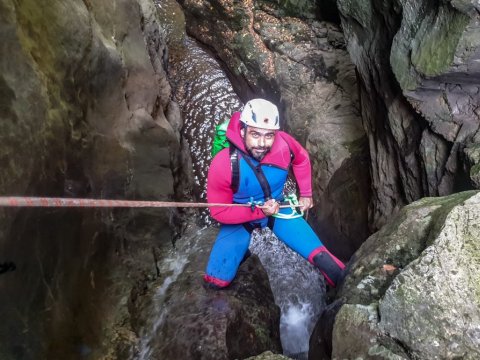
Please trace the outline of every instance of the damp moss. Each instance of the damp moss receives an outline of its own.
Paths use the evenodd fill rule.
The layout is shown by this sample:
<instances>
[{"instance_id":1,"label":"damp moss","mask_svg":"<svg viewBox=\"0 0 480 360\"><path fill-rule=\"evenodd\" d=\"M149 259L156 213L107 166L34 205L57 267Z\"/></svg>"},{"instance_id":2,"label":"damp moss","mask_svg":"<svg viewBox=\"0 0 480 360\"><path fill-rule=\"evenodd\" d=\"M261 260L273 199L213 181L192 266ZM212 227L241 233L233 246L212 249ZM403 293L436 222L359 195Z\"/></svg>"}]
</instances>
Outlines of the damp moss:
<instances>
[{"instance_id":1,"label":"damp moss","mask_svg":"<svg viewBox=\"0 0 480 360\"><path fill-rule=\"evenodd\" d=\"M39 79L46 90L52 108L63 109L68 108L62 97L62 89L61 85L65 79L64 69L58 61L59 56L58 52L62 51L60 30L56 24L58 24L57 14L55 12L55 2L46 7L33 0L26 0L21 3L16 10L19 24L19 30L18 34L21 45L25 53L30 55L32 59L32 63Z\"/></svg>"},{"instance_id":2,"label":"damp moss","mask_svg":"<svg viewBox=\"0 0 480 360\"><path fill-rule=\"evenodd\" d=\"M262 344L269 344L271 341L271 337L269 333L268 329L266 329L264 325L258 326L259 325L255 326L254 324L254 330L256 339Z\"/></svg>"},{"instance_id":3,"label":"damp moss","mask_svg":"<svg viewBox=\"0 0 480 360\"><path fill-rule=\"evenodd\" d=\"M463 32L469 21L469 17L450 7L446 6L441 6L433 19L423 21L421 26L414 41L417 45L412 50L411 60L413 65L418 72L428 76L435 76L444 72L451 64L458 44Z\"/></svg>"},{"instance_id":4,"label":"damp moss","mask_svg":"<svg viewBox=\"0 0 480 360\"><path fill-rule=\"evenodd\" d=\"M242 32L244 33L239 33L235 36L234 45L240 55L240 59L242 60L243 64L249 68L258 66L267 62L268 54L262 52L256 44L254 36L248 33Z\"/></svg>"},{"instance_id":5,"label":"damp moss","mask_svg":"<svg viewBox=\"0 0 480 360\"><path fill-rule=\"evenodd\" d=\"M368 139L365 135L361 137L352 141L343 143L342 145L348 150L350 154L362 154L368 151Z\"/></svg>"},{"instance_id":6,"label":"damp moss","mask_svg":"<svg viewBox=\"0 0 480 360\"><path fill-rule=\"evenodd\" d=\"M402 20L402 28L394 38L390 58L392 69L399 83L403 90L413 90L417 87L423 76L437 76L447 71L452 62L458 47L462 47L461 40L465 41L462 36L469 21L469 17L446 4L441 5L425 14L416 13L412 16L408 16Z\"/></svg>"},{"instance_id":7,"label":"damp moss","mask_svg":"<svg viewBox=\"0 0 480 360\"><path fill-rule=\"evenodd\" d=\"M474 184L478 187L480 183L480 144L476 143L472 143L467 146L464 150L466 156L471 167L469 171L470 177Z\"/></svg>"},{"instance_id":8,"label":"damp moss","mask_svg":"<svg viewBox=\"0 0 480 360\"><path fill-rule=\"evenodd\" d=\"M75 66L77 61L83 55L77 53L79 49L78 43L84 39L85 34L78 34L74 36L67 35L63 27L65 20L59 18L66 15L64 9L56 9L60 5L54 1L47 6L43 6L34 0L25 0L17 9L17 17L19 24L18 32L20 43L25 53L30 55L39 79L47 90L51 107L63 111L69 110L68 102L64 100L66 88L73 86L73 79L68 74L69 68ZM68 42L75 42L73 45Z\"/></svg>"},{"instance_id":9,"label":"damp moss","mask_svg":"<svg viewBox=\"0 0 480 360\"><path fill-rule=\"evenodd\" d=\"M40 175L36 182L41 182L42 178L50 179L65 168L64 159L73 125L83 114L76 103L72 102L72 94L75 90L75 85L71 72L78 64L78 59L82 56L80 44L85 40L84 33L74 32L75 25L86 23L81 19L78 24L71 24L72 28L70 32L64 28L67 20L66 7L60 1L52 1L47 5L31 0L26 0L16 4L15 10L17 25L16 35L19 46L19 61L25 61L31 73L23 75L29 79L19 79L15 81L31 84L18 100L14 110L23 125L23 129L17 129L13 132L17 138L19 134L30 134L23 138L25 151L16 153L17 161L27 164L33 154L35 161L35 172ZM21 176L14 168L10 167L9 171L16 176Z\"/></svg>"},{"instance_id":10,"label":"damp moss","mask_svg":"<svg viewBox=\"0 0 480 360\"><path fill-rule=\"evenodd\" d=\"M480 175L480 163L478 163L471 167L470 172L471 177L475 177L479 175Z\"/></svg>"},{"instance_id":11,"label":"damp moss","mask_svg":"<svg viewBox=\"0 0 480 360\"><path fill-rule=\"evenodd\" d=\"M477 163L470 168L470 179L475 187L478 188L480 188L480 163Z\"/></svg>"},{"instance_id":12,"label":"damp moss","mask_svg":"<svg viewBox=\"0 0 480 360\"><path fill-rule=\"evenodd\" d=\"M30 54L34 62L37 66L37 70L41 71L47 78L52 76L56 73L55 68L55 50L54 46L57 34L54 30L52 25L57 22L55 13L54 4L50 6L43 6L39 2L32 0L26 0L16 7L17 19L19 26L19 31L18 33L20 42L26 54Z\"/></svg>"},{"instance_id":13,"label":"damp moss","mask_svg":"<svg viewBox=\"0 0 480 360\"><path fill-rule=\"evenodd\" d=\"M277 0L281 8L284 12L284 16L297 16L309 18L313 18L315 15L315 0Z\"/></svg>"}]
</instances>

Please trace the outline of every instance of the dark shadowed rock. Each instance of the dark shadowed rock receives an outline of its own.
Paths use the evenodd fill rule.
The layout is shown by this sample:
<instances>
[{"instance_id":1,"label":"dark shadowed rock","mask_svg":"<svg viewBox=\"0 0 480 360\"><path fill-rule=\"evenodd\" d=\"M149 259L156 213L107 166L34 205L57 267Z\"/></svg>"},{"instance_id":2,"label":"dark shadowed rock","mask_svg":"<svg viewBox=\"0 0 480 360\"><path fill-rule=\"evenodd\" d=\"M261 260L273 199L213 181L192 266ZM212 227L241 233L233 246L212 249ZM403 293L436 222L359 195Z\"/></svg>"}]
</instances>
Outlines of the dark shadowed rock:
<instances>
[{"instance_id":1,"label":"dark shadowed rock","mask_svg":"<svg viewBox=\"0 0 480 360\"><path fill-rule=\"evenodd\" d=\"M165 200L175 196L173 167L180 173L178 135L168 121L180 115L170 103L170 89L163 66L165 39L152 2L146 0L130 1L22 1L0 0L0 164L0 192L4 195L73 196ZM0 213L0 261L14 261L17 270L3 275L1 282L0 359L10 359L99 357L114 353L114 342L132 338L129 327L113 329L113 324L125 324L128 317L125 301L135 280L155 276L154 249L161 243L171 244L173 229L170 222L174 213L166 210L35 209L31 210L2 209Z\"/></svg>"},{"instance_id":2,"label":"dark shadowed rock","mask_svg":"<svg viewBox=\"0 0 480 360\"><path fill-rule=\"evenodd\" d=\"M332 347L332 336L336 315L344 303L342 299L338 299L327 306L320 316L310 337L308 357L309 360L327 360L331 359Z\"/></svg>"}]
</instances>

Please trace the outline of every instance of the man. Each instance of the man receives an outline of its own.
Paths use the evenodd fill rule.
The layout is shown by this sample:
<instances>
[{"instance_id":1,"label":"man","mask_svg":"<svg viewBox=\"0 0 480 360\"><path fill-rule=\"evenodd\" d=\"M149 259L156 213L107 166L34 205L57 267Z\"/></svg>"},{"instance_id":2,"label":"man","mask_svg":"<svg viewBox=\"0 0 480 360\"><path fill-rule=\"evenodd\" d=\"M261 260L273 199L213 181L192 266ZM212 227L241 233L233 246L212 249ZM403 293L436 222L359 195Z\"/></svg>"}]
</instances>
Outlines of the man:
<instances>
[{"instance_id":1,"label":"man","mask_svg":"<svg viewBox=\"0 0 480 360\"><path fill-rule=\"evenodd\" d=\"M238 268L248 249L253 229L268 226L279 239L319 269L330 286L335 287L341 276L344 265L326 249L303 217L289 218L281 214L292 213L291 209L279 208L279 201L283 201L283 188L291 165L300 191L299 204L302 209L307 210L313 207L311 179L311 167L308 153L298 142L285 132L279 130L279 115L277 107L269 101L262 99L253 99L246 103L242 112L233 113L226 133L231 148L222 149L213 159L208 173L207 198L209 203L264 203L255 207L210 207L211 216L222 224L211 252L204 279L208 283L219 288L228 286L235 276Z\"/></svg>"}]
</instances>

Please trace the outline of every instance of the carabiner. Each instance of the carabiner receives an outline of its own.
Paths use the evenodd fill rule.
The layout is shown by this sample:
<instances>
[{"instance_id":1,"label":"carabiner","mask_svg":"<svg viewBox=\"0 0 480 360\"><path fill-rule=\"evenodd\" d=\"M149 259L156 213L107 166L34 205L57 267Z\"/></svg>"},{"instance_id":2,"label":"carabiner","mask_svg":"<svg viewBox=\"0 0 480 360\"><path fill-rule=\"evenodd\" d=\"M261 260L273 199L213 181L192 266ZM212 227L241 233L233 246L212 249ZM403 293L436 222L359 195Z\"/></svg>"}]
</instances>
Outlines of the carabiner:
<instances>
[{"instance_id":1,"label":"carabiner","mask_svg":"<svg viewBox=\"0 0 480 360\"><path fill-rule=\"evenodd\" d=\"M299 203L297 198L295 194L293 193L292 193L285 196L285 200L290 204L291 208L291 213L288 214L278 213L271 216L282 219L293 219L301 217L303 217L304 213L303 210L298 211L299 207Z\"/></svg>"}]
</instances>

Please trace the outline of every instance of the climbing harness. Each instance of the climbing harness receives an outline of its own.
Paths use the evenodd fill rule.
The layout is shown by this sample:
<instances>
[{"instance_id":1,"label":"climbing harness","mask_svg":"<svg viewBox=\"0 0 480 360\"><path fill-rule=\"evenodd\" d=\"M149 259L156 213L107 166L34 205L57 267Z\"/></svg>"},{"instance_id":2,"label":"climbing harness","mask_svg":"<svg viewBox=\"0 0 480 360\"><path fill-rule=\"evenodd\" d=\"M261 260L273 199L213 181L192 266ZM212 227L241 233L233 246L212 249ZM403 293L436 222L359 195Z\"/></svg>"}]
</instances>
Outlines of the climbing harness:
<instances>
[{"instance_id":1,"label":"climbing harness","mask_svg":"<svg viewBox=\"0 0 480 360\"><path fill-rule=\"evenodd\" d=\"M300 205L296 195L292 193L285 196L285 200L289 205L285 206L285 207L289 207L291 209L291 213L287 214L279 213L272 215L273 217L283 219L293 219L301 217L303 217L304 213Z\"/></svg>"},{"instance_id":2,"label":"climbing harness","mask_svg":"<svg viewBox=\"0 0 480 360\"><path fill-rule=\"evenodd\" d=\"M256 206L262 207L260 202L242 204L234 203L210 203L188 202L145 201L127 200L94 199L72 198L43 197L0 197L0 207L81 207L86 208L91 207L114 208L145 208L149 207L158 208L189 207L196 207L200 208L205 207L250 207L254 210ZM283 208L288 208L293 205L286 204L279 207Z\"/></svg>"},{"instance_id":3,"label":"climbing harness","mask_svg":"<svg viewBox=\"0 0 480 360\"><path fill-rule=\"evenodd\" d=\"M303 217L304 213L298 200L297 196L293 193L292 193L285 196L284 201L280 202L279 208L291 208L291 213L286 214L282 213L278 213L271 216L276 218L287 219L293 219ZM252 196L249 202L252 211L254 211L255 207L260 207L260 208L264 205L264 201L254 201Z\"/></svg>"}]
</instances>

